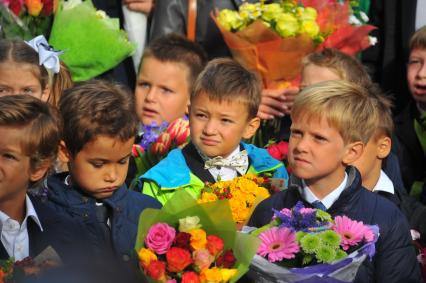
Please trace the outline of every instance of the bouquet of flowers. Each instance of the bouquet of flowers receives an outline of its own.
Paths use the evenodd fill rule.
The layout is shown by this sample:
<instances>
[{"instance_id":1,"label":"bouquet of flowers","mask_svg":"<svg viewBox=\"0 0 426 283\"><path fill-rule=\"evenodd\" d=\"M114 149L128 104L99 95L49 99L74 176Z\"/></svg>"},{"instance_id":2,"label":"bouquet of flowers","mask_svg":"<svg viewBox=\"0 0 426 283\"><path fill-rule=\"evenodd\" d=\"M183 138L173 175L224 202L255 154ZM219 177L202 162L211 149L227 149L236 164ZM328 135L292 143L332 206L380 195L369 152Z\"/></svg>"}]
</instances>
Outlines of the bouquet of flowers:
<instances>
[{"instance_id":1,"label":"bouquet of flowers","mask_svg":"<svg viewBox=\"0 0 426 283\"><path fill-rule=\"evenodd\" d=\"M135 187L139 181L139 177L141 176L166 156L173 149L178 147L182 148L188 143L190 138L189 133L189 120L185 117L176 120L169 124L165 122L158 126L154 122L150 125L143 125L142 131L143 135L141 142L133 146L132 154L135 160L137 168L137 173L131 188Z\"/></svg>"},{"instance_id":2,"label":"bouquet of flowers","mask_svg":"<svg viewBox=\"0 0 426 283\"><path fill-rule=\"evenodd\" d=\"M351 10L349 1L329 0L282 0L278 3L266 4L262 1L254 4L246 3L240 6L239 11L222 10L213 17L235 59L249 69L257 71L261 75L265 88L284 88L296 82L301 69L301 60L308 54L324 47L335 48L349 54L354 54L366 48L370 45L368 34L375 27L366 25L354 25L350 23Z\"/></svg>"},{"instance_id":3,"label":"bouquet of flowers","mask_svg":"<svg viewBox=\"0 0 426 283\"><path fill-rule=\"evenodd\" d=\"M147 209L143 211L140 217L136 247L138 253L140 266L143 272L147 276L149 281L164 282L235 282L246 272L259 244L258 239L251 235L237 232L231 214L227 200L211 203L197 204L191 195L182 190L176 193L164 206L161 210L153 209Z\"/></svg>"},{"instance_id":4,"label":"bouquet of flowers","mask_svg":"<svg viewBox=\"0 0 426 283\"><path fill-rule=\"evenodd\" d=\"M259 237L261 243L257 251L257 255L253 260L249 276L254 276L258 282L296 282L309 279L321 282L352 282L360 265L367 257L372 258L375 253L375 244L379 235L379 229L377 225L367 225L344 216L337 216L333 219L328 213L318 209L306 208L299 201L292 210L286 208L279 211L274 210L274 216L271 223L251 233Z\"/></svg>"},{"instance_id":5,"label":"bouquet of flowers","mask_svg":"<svg viewBox=\"0 0 426 283\"><path fill-rule=\"evenodd\" d=\"M135 49L134 45L128 41L126 32L120 28L118 19L109 18L103 11L97 10L95 8L90 0L71 0L61 3L55 15L50 37L49 42L55 49L66 51L61 60L69 67L74 81L84 81L95 77L114 67L131 54Z\"/></svg>"},{"instance_id":6,"label":"bouquet of flowers","mask_svg":"<svg viewBox=\"0 0 426 283\"><path fill-rule=\"evenodd\" d=\"M58 5L58 0L0 0L0 17L1 37L6 38L20 38L26 40L33 38L38 35L42 34L47 37L49 33L49 29L52 21L52 17Z\"/></svg>"},{"instance_id":7,"label":"bouquet of flowers","mask_svg":"<svg viewBox=\"0 0 426 283\"><path fill-rule=\"evenodd\" d=\"M256 205L263 200L270 196L269 192L266 188L261 186L261 185L266 183L267 179L262 177L259 177L254 174L249 173L247 174L229 181L220 181L210 184L208 182L202 190L197 203L203 203L214 202L219 200L228 199L234 221L238 224L243 224L248 220Z\"/></svg>"}]
</instances>

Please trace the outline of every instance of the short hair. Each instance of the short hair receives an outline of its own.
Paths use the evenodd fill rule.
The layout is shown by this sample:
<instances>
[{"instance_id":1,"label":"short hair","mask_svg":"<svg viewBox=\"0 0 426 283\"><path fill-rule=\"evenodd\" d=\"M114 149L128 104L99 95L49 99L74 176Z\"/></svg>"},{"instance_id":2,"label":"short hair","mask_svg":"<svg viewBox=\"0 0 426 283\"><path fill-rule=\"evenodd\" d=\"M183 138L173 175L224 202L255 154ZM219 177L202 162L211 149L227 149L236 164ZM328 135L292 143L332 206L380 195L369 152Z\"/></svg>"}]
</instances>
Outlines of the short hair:
<instances>
[{"instance_id":1,"label":"short hair","mask_svg":"<svg viewBox=\"0 0 426 283\"><path fill-rule=\"evenodd\" d=\"M93 80L81 83L65 91L59 103L59 108L64 121L64 130L63 139L69 152L74 156L89 142L95 140L98 136L103 135L125 141L135 136L137 131L138 119L136 115L134 97L124 86L101 80Z\"/></svg>"},{"instance_id":2,"label":"short hair","mask_svg":"<svg viewBox=\"0 0 426 283\"><path fill-rule=\"evenodd\" d=\"M188 79L189 93L199 73L202 71L206 64L208 59L206 54L202 47L198 44L189 40L183 36L175 33L171 33L153 40L145 49L141 60L150 57L154 58L161 62L166 62L179 63L184 65L189 69Z\"/></svg>"},{"instance_id":3,"label":"short hair","mask_svg":"<svg viewBox=\"0 0 426 283\"><path fill-rule=\"evenodd\" d=\"M309 119L314 118L320 118L324 117L332 127L336 128L342 137L343 141L347 144L353 142L360 141L366 144L370 139L376 130L379 119L377 108L373 100L369 95L368 90L358 85L342 80L335 80L322 82L305 88L295 99L291 114L292 119L305 116Z\"/></svg>"},{"instance_id":4,"label":"short hair","mask_svg":"<svg viewBox=\"0 0 426 283\"><path fill-rule=\"evenodd\" d=\"M392 113L393 103L389 98L384 95L380 87L376 84L372 84L367 90L369 94L372 99L378 113L377 117L375 134L373 136L377 138L381 135L385 135L388 137L392 137L394 126Z\"/></svg>"},{"instance_id":5,"label":"short hair","mask_svg":"<svg viewBox=\"0 0 426 283\"><path fill-rule=\"evenodd\" d=\"M37 169L39 165L46 161L54 162L57 156L59 142L60 142L62 130L62 121L57 109L42 101L32 96L26 95L12 95L0 97L0 126L25 128L26 132L22 137L21 142L21 146L24 153L30 157L30 165L33 170Z\"/></svg>"},{"instance_id":6,"label":"short hair","mask_svg":"<svg viewBox=\"0 0 426 283\"><path fill-rule=\"evenodd\" d=\"M411 51L414 49L426 49L426 26L422 26L424 27L419 28L412 36L409 43L409 50Z\"/></svg>"},{"instance_id":7,"label":"short hair","mask_svg":"<svg viewBox=\"0 0 426 283\"><path fill-rule=\"evenodd\" d=\"M311 64L321 67L324 67L329 69L338 75L341 79L366 87L372 83L372 81L366 69L359 60L352 56L346 54L335 49L326 48L321 51L312 53L305 57L302 62L304 67L305 67Z\"/></svg>"},{"instance_id":8,"label":"short hair","mask_svg":"<svg viewBox=\"0 0 426 283\"><path fill-rule=\"evenodd\" d=\"M247 104L248 112L248 118L250 119L256 116L257 114L261 99L261 84L259 78L252 72L246 69L234 60L226 58L220 58L210 61L202 72L201 72L194 85L194 89L191 95L191 101L198 95L202 93L206 93L210 99L222 101L223 100L239 100L242 102Z\"/></svg>"}]
</instances>

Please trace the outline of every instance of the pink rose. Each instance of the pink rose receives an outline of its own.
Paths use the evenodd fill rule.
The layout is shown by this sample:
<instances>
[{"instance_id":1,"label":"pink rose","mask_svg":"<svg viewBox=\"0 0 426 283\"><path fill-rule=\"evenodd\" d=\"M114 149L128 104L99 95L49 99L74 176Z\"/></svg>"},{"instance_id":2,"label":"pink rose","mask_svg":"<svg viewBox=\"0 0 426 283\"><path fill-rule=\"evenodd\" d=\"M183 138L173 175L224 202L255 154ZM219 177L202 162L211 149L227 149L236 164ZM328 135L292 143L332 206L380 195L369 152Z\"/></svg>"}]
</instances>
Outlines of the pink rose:
<instances>
[{"instance_id":1,"label":"pink rose","mask_svg":"<svg viewBox=\"0 0 426 283\"><path fill-rule=\"evenodd\" d=\"M158 223L151 226L145 239L145 243L147 247L153 251L158 254L165 254L170 248L175 238L176 232L174 228L165 223Z\"/></svg>"},{"instance_id":2,"label":"pink rose","mask_svg":"<svg viewBox=\"0 0 426 283\"><path fill-rule=\"evenodd\" d=\"M210 267L215 258L210 253L207 249L201 249L194 251L193 254L192 254L195 266L196 266L201 270L205 269Z\"/></svg>"}]
</instances>

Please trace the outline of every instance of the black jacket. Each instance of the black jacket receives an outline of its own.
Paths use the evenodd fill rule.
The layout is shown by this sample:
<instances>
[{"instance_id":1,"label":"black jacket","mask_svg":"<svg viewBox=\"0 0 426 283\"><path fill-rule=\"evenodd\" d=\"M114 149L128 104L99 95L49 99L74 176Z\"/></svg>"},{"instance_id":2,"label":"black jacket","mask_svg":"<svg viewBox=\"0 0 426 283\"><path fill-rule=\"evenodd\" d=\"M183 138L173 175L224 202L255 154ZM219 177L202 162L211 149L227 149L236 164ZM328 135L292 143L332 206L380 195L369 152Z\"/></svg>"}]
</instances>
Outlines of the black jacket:
<instances>
[{"instance_id":1,"label":"black jacket","mask_svg":"<svg viewBox=\"0 0 426 283\"><path fill-rule=\"evenodd\" d=\"M347 171L348 175L348 185L339 197L337 201L326 211L334 216L339 215L345 215L352 219L362 221L367 224L377 224L380 229L380 235L376 247L376 253L372 261L365 260L359 270L354 282L358 282L362 283L367 282L421 282L421 277L415 253L414 248L411 244L410 234L408 224L404 217L396 206L392 203L376 194L369 191L362 187L360 173L353 167L348 167ZM288 189L276 194L260 203L255 210L249 222L249 226L260 227L270 222L272 215L272 209L292 208L299 201L303 201L305 206L312 207L310 204L303 200L299 191L301 187L301 180L291 175Z\"/></svg>"}]
</instances>

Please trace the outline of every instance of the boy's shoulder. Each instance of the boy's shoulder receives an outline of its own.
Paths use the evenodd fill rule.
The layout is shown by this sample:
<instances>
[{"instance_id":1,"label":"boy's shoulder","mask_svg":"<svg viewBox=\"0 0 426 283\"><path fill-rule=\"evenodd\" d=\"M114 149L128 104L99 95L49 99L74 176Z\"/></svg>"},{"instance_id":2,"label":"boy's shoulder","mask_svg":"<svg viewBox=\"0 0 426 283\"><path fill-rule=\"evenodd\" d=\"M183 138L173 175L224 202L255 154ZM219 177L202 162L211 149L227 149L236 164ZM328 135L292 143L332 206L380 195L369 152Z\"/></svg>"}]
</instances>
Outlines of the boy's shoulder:
<instances>
[{"instance_id":1,"label":"boy's shoulder","mask_svg":"<svg viewBox=\"0 0 426 283\"><path fill-rule=\"evenodd\" d=\"M258 173L266 172L271 171L275 171L273 177L278 178L283 178L288 180L288 174L283 163L280 161L275 159L270 155L266 149L257 147L254 145L241 142L241 144L247 152L250 162L251 167Z\"/></svg>"}]
</instances>

